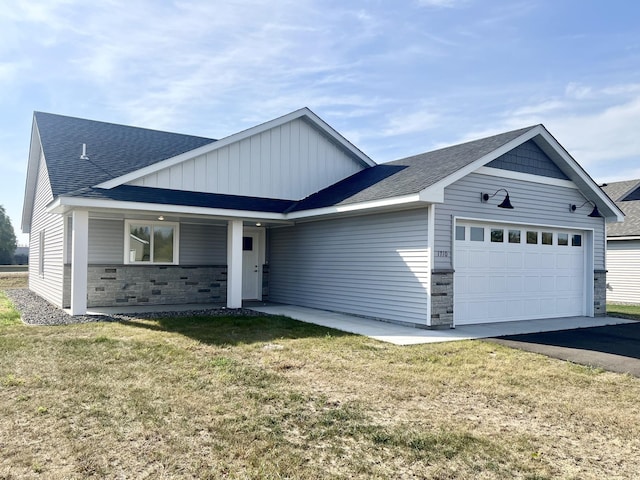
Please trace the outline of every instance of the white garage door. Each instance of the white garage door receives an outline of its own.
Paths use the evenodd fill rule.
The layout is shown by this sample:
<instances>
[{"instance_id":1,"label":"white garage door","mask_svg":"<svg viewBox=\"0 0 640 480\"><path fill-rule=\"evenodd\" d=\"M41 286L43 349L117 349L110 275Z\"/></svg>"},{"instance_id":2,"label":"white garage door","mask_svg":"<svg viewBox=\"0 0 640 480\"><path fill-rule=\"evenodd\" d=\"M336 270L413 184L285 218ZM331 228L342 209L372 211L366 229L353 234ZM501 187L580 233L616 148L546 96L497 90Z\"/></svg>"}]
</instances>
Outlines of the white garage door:
<instances>
[{"instance_id":1,"label":"white garage door","mask_svg":"<svg viewBox=\"0 0 640 480\"><path fill-rule=\"evenodd\" d=\"M455 231L454 320L456 325L585 315L585 261L584 232L529 226L458 222Z\"/></svg>"}]
</instances>

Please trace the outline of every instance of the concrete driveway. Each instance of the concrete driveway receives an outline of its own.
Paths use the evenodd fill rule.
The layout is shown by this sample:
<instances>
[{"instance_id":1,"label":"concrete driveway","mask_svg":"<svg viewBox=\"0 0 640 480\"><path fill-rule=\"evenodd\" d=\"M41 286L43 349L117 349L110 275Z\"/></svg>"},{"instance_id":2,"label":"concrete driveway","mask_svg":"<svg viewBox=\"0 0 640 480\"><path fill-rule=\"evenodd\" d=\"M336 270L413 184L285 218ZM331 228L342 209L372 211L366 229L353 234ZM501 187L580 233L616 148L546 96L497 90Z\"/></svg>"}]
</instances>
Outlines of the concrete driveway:
<instances>
[{"instance_id":1,"label":"concrete driveway","mask_svg":"<svg viewBox=\"0 0 640 480\"><path fill-rule=\"evenodd\" d=\"M542 354L551 357L621 373L628 373L635 376L640 377L640 322L567 330L504 336L487 340L511 347Z\"/></svg>"}]
</instances>

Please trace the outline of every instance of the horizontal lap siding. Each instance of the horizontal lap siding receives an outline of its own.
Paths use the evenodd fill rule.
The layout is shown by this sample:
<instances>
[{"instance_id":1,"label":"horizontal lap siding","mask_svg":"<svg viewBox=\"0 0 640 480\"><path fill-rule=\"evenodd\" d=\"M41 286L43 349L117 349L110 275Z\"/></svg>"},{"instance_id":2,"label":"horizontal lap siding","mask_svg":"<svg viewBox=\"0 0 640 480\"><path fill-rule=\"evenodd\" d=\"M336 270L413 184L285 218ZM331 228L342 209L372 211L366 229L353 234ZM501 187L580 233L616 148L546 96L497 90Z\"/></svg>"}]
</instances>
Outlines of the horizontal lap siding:
<instances>
[{"instance_id":1,"label":"horizontal lap siding","mask_svg":"<svg viewBox=\"0 0 640 480\"><path fill-rule=\"evenodd\" d=\"M272 229L270 239L270 300L278 302L399 321L426 324L429 287L429 256L427 248L427 209L304 223L294 227Z\"/></svg>"},{"instance_id":2,"label":"horizontal lap siding","mask_svg":"<svg viewBox=\"0 0 640 480\"><path fill-rule=\"evenodd\" d=\"M89 219L89 251L88 260L89 264L122 264L124 260L124 220Z\"/></svg>"},{"instance_id":3,"label":"horizontal lap siding","mask_svg":"<svg viewBox=\"0 0 640 480\"><path fill-rule=\"evenodd\" d=\"M204 225L190 224L180 224L180 265L226 265L227 261L226 254L227 230L225 226Z\"/></svg>"},{"instance_id":4,"label":"horizontal lap siding","mask_svg":"<svg viewBox=\"0 0 640 480\"><path fill-rule=\"evenodd\" d=\"M607 255L607 300L613 302L640 304L640 241L609 241Z\"/></svg>"},{"instance_id":5,"label":"horizontal lap siding","mask_svg":"<svg viewBox=\"0 0 640 480\"><path fill-rule=\"evenodd\" d=\"M46 213L46 206L53 198L44 157L41 156L31 223L30 238L29 288L39 295L55 305L61 307L63 300L63 279L64 271L63 267L64 241L64 220L62 216ZM39 266L43 247L40 243L40 233L43 229L45 233L44 250L44 275L40 275Z\"/></svg>"},{"instance_id":6,"label":"horizontal lap siding","mask_svg":"<svg viewBox=\"0 0 640 480\"><path fill-rule=\"evenodd\" d=\"M587 205L573 213L569 213L569 204L581 205L585 200L578 190L573 188L502 178L481 174L470 174L445 189L445 203L436 205L435 250L450 251L452 246L452 220L454 216L501 222L510 222L594 230L594 269L603 269L605 261L604 219L587 217L592 209ZM499 188L507 188L514 210L496 208L504 197L504 192L500 192L487 203L480 202L481 192L492 194ZM452 269L452 257L435 257L435 269Z\"/></svg>"}]
</instances>

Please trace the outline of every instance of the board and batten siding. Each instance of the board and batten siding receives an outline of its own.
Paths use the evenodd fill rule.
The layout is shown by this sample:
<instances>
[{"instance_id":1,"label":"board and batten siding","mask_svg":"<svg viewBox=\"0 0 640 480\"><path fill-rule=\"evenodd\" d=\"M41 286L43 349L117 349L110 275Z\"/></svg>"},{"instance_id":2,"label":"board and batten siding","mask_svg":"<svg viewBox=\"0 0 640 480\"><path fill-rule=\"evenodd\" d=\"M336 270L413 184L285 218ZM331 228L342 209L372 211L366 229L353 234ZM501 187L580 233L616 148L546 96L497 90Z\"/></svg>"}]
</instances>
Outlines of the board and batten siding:
<instances>
[{"instance_id":1,"label":"board and batten siding","mask_svg":"<svg viewBox=\"0 0 640 480\"><path fill-rule=\"evenodd\" d=\"M271 301L423 325L427 325L430 272L428 242L428 211L427 208L390 213L376 214L305 223L289 227L275 228L270 231L270 260L269 297Z\"/></svg>"},{"instance_id":2,"label":"board and batten siding","mask_svg":"<svg viewBox=\"0 0 640 480\"><path fill-rule=\"evenodd\" d=\"M587 217L591 210L588 205L572 213L568 210L570 204L580 205L586 200L576 188L504 178L483 174L473 173L445 188L445 202L435 206L435 251L452 252L452 217L471 218L491 222L500 222L562 227L581 230L593 229L594 253L594 269L599 270L604 269L605 253L604 219ZM496 208L504 197L504 192L500 192L486 203L481 202L481 192L492 194L499 188L507 188L514 210ZM451 269L453 256L449 255L435 256L435 269Z\"/></svg>"},{"instance_id":3,"label":"board and batten siding","mask_svg":"<svg viewBox=\"0 0 640 480\"><path fill-rule=\"evenodd\" d=\"M609 240L607 247L607 301L622 303L640 304L640 240L628 241L613 241Z\"/></svg>"},{"instance_id":4,"label":"board and batten siding","mask_svg":"<svg viewBox=\"0 0 640 480\"><path fill-rule=\"evenodd\" d=\"M130 182L131 185L257 197L298 200L329 186L365 168L303 119L297 119L261 133Z\"/></svg>"},{"instance_id":5,"label":"board and batten siding","mask_svg":"<svg viewBox=\"0 0 640 480\"><path fill-rule=\"evenodd\" d=\"M44 157L41 151L32 216L30 234L29 288L37 294L56 306L61 307L63 302L64 252L64 218L59 215L47 213L46 207L51 201L53 197L46 164ZM44 269L43 274L39 271L41 259L44 253ZM44 230L44 246L40 244L40 236Z\"/></svg>"}]
</instances>

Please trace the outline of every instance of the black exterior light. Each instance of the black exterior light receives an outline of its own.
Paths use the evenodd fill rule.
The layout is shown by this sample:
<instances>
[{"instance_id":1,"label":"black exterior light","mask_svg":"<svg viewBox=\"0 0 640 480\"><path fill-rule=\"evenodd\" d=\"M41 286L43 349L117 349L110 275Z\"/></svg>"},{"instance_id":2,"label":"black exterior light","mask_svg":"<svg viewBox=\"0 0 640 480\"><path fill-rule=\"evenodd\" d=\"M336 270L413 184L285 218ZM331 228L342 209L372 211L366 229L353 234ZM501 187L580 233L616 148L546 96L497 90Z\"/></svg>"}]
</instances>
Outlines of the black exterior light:
<instances>
[{"instance_id":1,"label":"black exterior light","mask_svg":"<svg viewBox=\"0 0 640 480\"><path fill-rule=\"evenodd\" d=\"M481 202L487 202L491 198L495 196L498 192L502 191L506 193L504 200L498 205L497 204L498 208L513 209L513 207L510 201L509 194L507 190L503 188L499 188L495 193L491 194L485 193L481 193Z\"/></svg>"},{"instance_id":2,"label":"black exterior light","mask_svg":"<svg viewBox=\"0 0 640 480\"><path fill-rule=\"evenodd\" d=\"M601 218L603 217L600 213L598 209L596 204L594 202L587 200L582 205L578 206L574 204L569 204L569 208L571 212L575 212L578 209L588 204L592 206L593 206L593 210L591 212L588 216L594 218Z\"/></svg>"}]
</instances>

